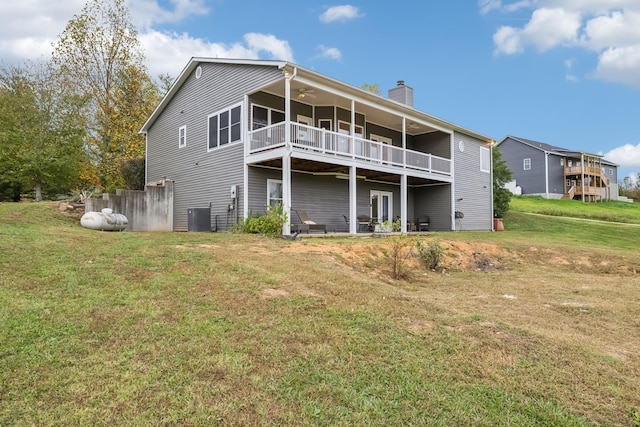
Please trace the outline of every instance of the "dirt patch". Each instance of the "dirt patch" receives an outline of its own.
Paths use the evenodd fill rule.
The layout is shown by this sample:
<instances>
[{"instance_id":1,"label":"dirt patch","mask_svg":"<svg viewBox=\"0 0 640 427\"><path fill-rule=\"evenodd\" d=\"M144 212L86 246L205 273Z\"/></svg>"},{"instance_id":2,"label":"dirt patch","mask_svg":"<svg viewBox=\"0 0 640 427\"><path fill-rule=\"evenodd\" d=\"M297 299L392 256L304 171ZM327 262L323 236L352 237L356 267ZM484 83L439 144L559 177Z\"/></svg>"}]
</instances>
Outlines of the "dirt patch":
<instances>
[{"instance_id":1,"label":"dirt patch","mask_svg":"<svg viewBox=\"0 0 640 427\"><path fill-rule=\"evenodd\" d=\"M315 243L307 241L296 242L283 250L287 252L306 252L327 255L332 255L346 264L356 268L377 271L387 269L388 260L392 251L392 240L386 241L378 239L363 241L346 243L342 242L331 243L326 241ZM483 243L470 243L447 241L440 241L440 246L444 249L440 270L471 271L498 271L504 268L502 260L513 256L503 249L495 245ZM411 270L425 268L414 244L409 244L403 249L406 266Z\"/></svg>"},{"instance_id":2,"label":"dirt patch","mask_svg":"<svg viewBox=\"0 0 640 427\"><path fill-rule=\"evenodd\" d=\"M81 203L64 201L58 204L58 210L64 215L68 217L74 218L79 220L85 212L85 207L84 203Z\"/></svg>"},{"instance_id":3,"label":"dirt patch","mask_svg":"<svg viewBox=\"0 0 640 427\"><path fill-rule=\"evenodd\" d=\"M267 288L269 289L264 289L261 293L261 298L263 299L267 299L280 298L289 296L289 292L279 289Z\"/></svg>"}]
</instances>

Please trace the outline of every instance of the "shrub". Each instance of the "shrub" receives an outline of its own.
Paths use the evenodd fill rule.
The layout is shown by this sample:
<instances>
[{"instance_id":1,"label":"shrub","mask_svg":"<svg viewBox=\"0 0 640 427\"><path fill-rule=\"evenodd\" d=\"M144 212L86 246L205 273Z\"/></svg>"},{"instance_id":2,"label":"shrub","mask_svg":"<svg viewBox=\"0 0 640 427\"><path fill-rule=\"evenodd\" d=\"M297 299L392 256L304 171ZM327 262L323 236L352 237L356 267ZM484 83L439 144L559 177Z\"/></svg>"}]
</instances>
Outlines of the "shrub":
<instances>
[{"instance_id":1,"label":"shrub","mask_svg":"<svg viewBox=\"0 0 640 427\"><path fill-rule=\"evenodd\" d=\"M281 204L274 207L268 206L266 215L261 215L253 216L253 214L250 210L247 218L242 218L232 227L231 231L238 233L246 233L270 235L273 236L281 234L283 226L287 219L287 216Z\"/></svg>"},{"instance_id":2,"label":"shrub","mask_svg":"<svg viewBox=\"0 0 640 427\"><path fill-rule=\"evenodd\" d=\"M390 245L390 254L384 253L388 256L391 267L391 273L393 278L398 279L408 279L410 270L407 265L407 260L413 256L413 252L412 239L410 239L405 236L397 235L399 236L394 236L389 239Z\"/></svg>"},{"instance_id":3,"label":"shrub","mask_svg":"<svg viewBox=\"0 0 640 427\"><path fill-rule=\"evenodd\" d=\"M430 240L426 246L420 241L418 240L416 244L420 258L425 264L428 269L433 270L440 268L445 250L440 244L439 240Z\"/></svg>"}]
</instances>

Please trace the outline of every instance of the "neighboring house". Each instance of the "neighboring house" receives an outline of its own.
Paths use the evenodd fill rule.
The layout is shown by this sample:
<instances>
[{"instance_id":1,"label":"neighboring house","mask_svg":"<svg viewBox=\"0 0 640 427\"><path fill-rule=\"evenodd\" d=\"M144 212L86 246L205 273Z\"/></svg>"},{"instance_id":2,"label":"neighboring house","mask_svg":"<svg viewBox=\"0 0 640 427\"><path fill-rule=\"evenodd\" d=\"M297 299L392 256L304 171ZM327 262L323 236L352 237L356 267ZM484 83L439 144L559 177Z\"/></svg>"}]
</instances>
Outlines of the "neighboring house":
<instances>
[{"instance_id":1,"label":"neighboring house","mask_svg":"<svg viewBox=\"0 0 640 427\"><path fill-rule=\"evenodd\" d=\"M211 227L224 231L246 215L265 213L267 206L282 204L289 217L282 233L289 234L291 224L300 223L295 210L303 210L317 224L331 224L341 231L356 233L359 229L359 216L369 216L373 224L401 219L402 230L411 232L419 215L429 215L431 230L492 230L491 141L488 137L413 109L413 90L402 82L390 91L391 100L284 61L245 60L192 58L141 130L146 136L146 181L169 179L174 180L174 231L189 230L189 210L211 207Z\"/></svg>"},{"instance_id":2,"label":"neighboring house","mask_svg":"<svg viewBox=\"0 0 640 427\"><path fill-rule=\"evenodd\" d=\"M601 155L567 149L527 139L511 136L507 136L497 145L507 165L513 172L513 178L523 195L538 195L548 198L578 199L583 201L618 200L617 165L604 159Z\"/></svg>"}]
</instances>

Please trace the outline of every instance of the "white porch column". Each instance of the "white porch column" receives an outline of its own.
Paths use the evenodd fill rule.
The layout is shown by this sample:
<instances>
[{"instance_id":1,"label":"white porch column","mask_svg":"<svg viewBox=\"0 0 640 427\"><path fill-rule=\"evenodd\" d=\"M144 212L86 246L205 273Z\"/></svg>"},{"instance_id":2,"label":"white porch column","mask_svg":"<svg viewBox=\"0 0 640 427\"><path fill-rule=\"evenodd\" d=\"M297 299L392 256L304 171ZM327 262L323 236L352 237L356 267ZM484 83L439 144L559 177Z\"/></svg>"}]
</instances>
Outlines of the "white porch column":
<instances>
[{"instance_id":1,"label":"white porch column","mask_svg":"<svg viewBox=\"0 0 640 427\"><path fill-rule=\"evenodd\" d=\"M401 211L401 232L404 233L408 232L407 225L407 204L408 206L407 199L407 174L403 173L400 178L400 187L401 207L400 205Z\"/></svg>"},{"instance_id":2,"label":"white porch column","mask_svg":"<svg viewBox=\"0 0 640 427\"><path fill-rule=\"evenodd\" d=\"M407 150L406 143L406 117L402 117L402 140L403 158L402 163L403 161L403 167L407 168L406 167L406 148Z\"/></svg>"},{"instance_id":3,"label":"white porch column","mask_svg":"<svg viewBox=\"0 0 640 427\"><path fill-rule=\"evenodd\" d=\"M407 215L408 198L407 183L407 176L405 172L401 176L400 186L401 204L401 232L405 234L408 230ZM403 158L402 160L403 166L406 170L406 149L407 151L406 142L406 117L402 116L402 147Z\"/></svg>"},{"instance_id":4,"label":"white porch column","mask_svg":"<svg viewBox=\"0 0 640 427\"><path fill-rule=\"evenodd\" d=\"M243 187L242 191L243 203L243 217L247 219L249 208L249 181L248 174L249 168L246 159L249 154L250 137L249 136L249 128L246 124L243 129L244 153L245 160L243 170ZM243 101L243 122L249 124L249 99L248 95L245 95Z\"/></svg>"},{"instance_id":5,"label":"white porch column","mask_svg":"<svg viewBox=\"0 0 640 427\"><path fill-rule=\"evenodd\" d=\"M355 100L351 99L351 117L350 132L351 136L350 141L350 148L352 159L355 155Z\"/></svg>"},{"instance_id":6,"label":"white porch column","mask_svg":"<svg viewBox=\"0 0 640 427\"><path fill-rule=\"evenodd\" d=\"M283 210L286 215L286 220L283 226L283 235L290 235L291 213L291 153L289 152L283 156L282 161L282 182Z\"/></svg>"},{"instance_id":7,"label":"white porch column","mask_svg":"<svg viewBox=\"0 0 640 427\"><path fill-rule=\"evenodd\" d=\"M356 234L358 230L357 209L357 187L356 166L352 165L349 169L349 233Z\"/></svg>"},{"instance_id":8,"label":"white porch column","mask_svg":"<svg viewBox=\"0 0 640 427\"><path fill-rule=\"evenodd\" d=\"M283 235L290 235L291 213L291 153L290 149L291 137L291 125L290 121L291 109L290 93L291 89L290 84L290 80L294 77L288 73L285 77L285 142L287 150L286 154L282 157L282 181L283 211L286 216L286 220L283 225Z\"/></svg>"},{"instance_id":9,"label":"white porch column","mask_svg":"<svg viewBox=\"0 0 640 427\"><path fill-rule=\"evenodd\" d=\"M451 187L451 214L450 218L451 224L451 229L455 231L456 229L455 213L456 207L456 189L455 185L456 181L455 170L455 132L450 135L450 152L451 164L450 164L452 180Z\"/></svg>"}]
</instances>

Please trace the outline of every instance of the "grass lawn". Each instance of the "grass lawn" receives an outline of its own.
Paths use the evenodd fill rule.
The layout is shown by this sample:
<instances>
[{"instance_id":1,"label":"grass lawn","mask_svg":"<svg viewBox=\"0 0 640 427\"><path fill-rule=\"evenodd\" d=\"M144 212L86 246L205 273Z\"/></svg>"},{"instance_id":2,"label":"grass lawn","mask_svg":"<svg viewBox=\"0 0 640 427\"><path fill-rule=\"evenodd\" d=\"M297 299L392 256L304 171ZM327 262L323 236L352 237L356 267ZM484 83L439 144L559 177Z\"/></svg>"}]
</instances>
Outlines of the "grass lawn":
<instances>
[{"instance_id":1,"label":"grass lawn","mask_svg":"<svg viewBox=\"0 0 640 427\"><path fill-rule=\"evenodd\" d=\"M523 212L518 200L505 220L505 233L435 233L401 239L308 238L292 241L255 236L214 233L110 233L83 229L77 220L62 216L53 204L0 204L0 425L207 425L429 425L544 426L640 425L640 255L640 227L536 216ZM440 243L445 249L444 270L428 271L415 256L400 259L409 277L404 281L391 278L394 250L414 248L415 240Z\"/></svg>"},{"instance_id":2,"label":"grass lawn","mask_svg":"<svg viewBox=\"0 0 640 427\"><path fill-rule=\"evenodd\" d=\"M630 203L614 201L608 201L592 203L586 203L576 200L555 200L547 199L537 196L520 196L518 197L513 197L511 203L511 211L533 213L556 216L571 217L616 222L640 224L640 203Z\"/></svg>"}]
</instances>

